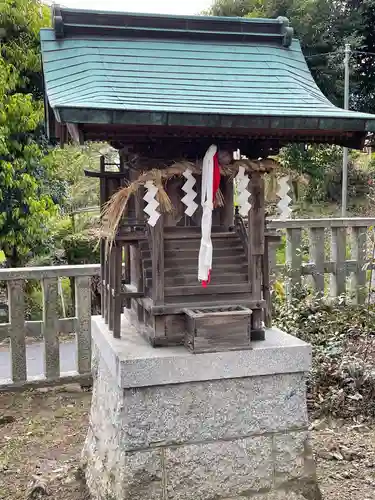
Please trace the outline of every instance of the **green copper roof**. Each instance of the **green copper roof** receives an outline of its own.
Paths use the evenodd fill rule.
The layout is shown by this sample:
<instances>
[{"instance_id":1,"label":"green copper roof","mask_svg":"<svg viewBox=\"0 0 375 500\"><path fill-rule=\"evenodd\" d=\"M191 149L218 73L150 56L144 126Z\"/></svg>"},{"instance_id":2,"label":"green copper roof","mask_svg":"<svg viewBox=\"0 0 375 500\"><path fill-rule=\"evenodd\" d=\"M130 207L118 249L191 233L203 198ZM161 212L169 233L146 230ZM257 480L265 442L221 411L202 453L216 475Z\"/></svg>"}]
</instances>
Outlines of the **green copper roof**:
<instances>
[{"instance_id":1,"label":"green copper roof","mask_svg":"<svg viewBox=\"0 0 375 500\"><path fill-rule=\"evenodd\" d=\"M54 12L54 29L41 30L42 57L46 91L49 103L60 121L78 123L115 123L124 124L196 126L230 128L302 128L310 130L337 130L362 132L375 130L375 116L342 110L332 105L324 96L315 83L305 61L298 41L292 38L292 31L284 17L275 20L227 18L152 16L131 14L99 13L56 8Z\"/></svg>"}]
</instances>

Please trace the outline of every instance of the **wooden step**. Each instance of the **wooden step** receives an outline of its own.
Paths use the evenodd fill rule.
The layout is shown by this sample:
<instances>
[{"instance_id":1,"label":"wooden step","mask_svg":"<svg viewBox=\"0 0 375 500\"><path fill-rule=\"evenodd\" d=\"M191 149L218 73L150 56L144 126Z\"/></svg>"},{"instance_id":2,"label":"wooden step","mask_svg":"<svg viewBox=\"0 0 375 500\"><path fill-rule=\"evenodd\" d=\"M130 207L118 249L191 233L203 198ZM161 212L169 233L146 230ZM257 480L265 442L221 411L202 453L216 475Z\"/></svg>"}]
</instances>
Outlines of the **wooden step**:
<instances>
[{"instance_id":1,"label":"wooden step","mask_svg":"<svg viewBox=\"0 0 375 500\"><path fill-rule=\"evenodd\" d=\"M214 253L213 264L213 269L220 269L227 268L227 266L232 266L243 267L245 263L245 256L242 254L235 255L219 256L215 258L215 254ZM197 270L198 262L198 254L193 257L187 257L168 259L165 260L165 269L180 269L185 270L190 267ZM152 262L151 258L149 259L147 258L143 260L143 265L144 269L151 268L152 266Z\"/></svg>"},{"instance_id":2,"label":"wooden step","mask_svg":"<svg viewBox=\"0 0 375 500\"><path fill-rule=\"evenodd\" d=\"M234 274L240 276L247 275L248 270L247 263L241 262L237 262L232 264L219 265L213 264L213 276L217 276L224 273L229 274ZM193 265L188 265L177 267L165 267L164 272L165 278L174 277L183 277L186 275L192 275L197 276L198 270L198 261L199 260L195 259ZM152 276L151 260L148 260L149 265L144 267L144 274L145 278L151 278Z\"/></svg>"},{"instance_id":3,"label":"wooden step","mask_svg":"<svg viewBox=\"0 0 375 500\"><path fill-rule=\"evenodd\" d=\"M172 297L192 295L218 295L234 293L249 293L249 283L232 284L210 285L205 288L199 283L194 286L187 286L165 287L164 293L165 297Z\"/></svg>"},{"instance_id":4,"label":"wooden step","mask_svg":"<svg viewBox=\"0 0 375 500\"><path fill-rule=\"evenodd\" d=\"M164 240L192 240L199 239L200 241L201 235L201 231L199 227L199 231L193 232L185 231L180 233L176 232L170 233L164 231ZM211 234L211 239L215 240L220 238L231 239L235 238L238 236L236 232L216 231L218 232L213 231Z\"/></svg>"},{"instance_id":5,"label":"wooden step","mask_svg":"<svg viewBox=\"0 0 375 500\"><path fill-rule=\"evenodd\" d=\"M247 275L244 273L222 273L218 274L213 272L211 279L211 285L229 284L242 283L247 283L248 281ZM182 276L177 276L165 277L165 286L173 286L196 285L198 282L198 275L197 271L193 274L189 274Z\"/></svg>"},{"instance_id":6,"label":"wooden step","mask_svg":"<svg viewBox=\"0 0 375 500\"><path fill-rule=\"evenodd\" d=\"M235 284L238 283L247 283L248 281L247 274L243 273L233 273L217 274L213 273L211 280L211 285ZM193 286L199 284L197 269L194 274L188 274L177 276L174 274L169 277L165 277L165 287L178 286ZM145 279L146 285L147 287L151 286L152 282L151 276Z\"/></svg>"},{"instance_id":7,"label":"wooden step","mask_svg":"<svg viewBox=\"0 0 375 500\"><path fill-rule=\"evenodd\" d=\"M198 259L199 253L199 249L185 249L181 250L175 249L177 250L165 250L164 255L165 262L170 260L181 259L186 259L193 258ZM235 247L223 248L213 248L213 259L217 258L226 257L230 257L232 256L238 258L242 257L245 258L243 247L239 247ZM149 250L145 250L141 252L142 259L151 259L151 254Z\"/></svg>"},{"instance_id":8,"label":"wooden step","mask_svg":"<svg viewBox=\"0 0 375 500\"><path fill-rule=\"evenodd\" d=\"M179 240L169 240L165 241L164 246L165 250L179 250L183 251L186 250L195 249L199 252L200 244L200 239L195 240L187 240L183 241ZM227 248L238 247L242 248L242 244L239 238L224 239L220 238L221 239L213 240L213 248Z\"/></svg>"}]
</instances>

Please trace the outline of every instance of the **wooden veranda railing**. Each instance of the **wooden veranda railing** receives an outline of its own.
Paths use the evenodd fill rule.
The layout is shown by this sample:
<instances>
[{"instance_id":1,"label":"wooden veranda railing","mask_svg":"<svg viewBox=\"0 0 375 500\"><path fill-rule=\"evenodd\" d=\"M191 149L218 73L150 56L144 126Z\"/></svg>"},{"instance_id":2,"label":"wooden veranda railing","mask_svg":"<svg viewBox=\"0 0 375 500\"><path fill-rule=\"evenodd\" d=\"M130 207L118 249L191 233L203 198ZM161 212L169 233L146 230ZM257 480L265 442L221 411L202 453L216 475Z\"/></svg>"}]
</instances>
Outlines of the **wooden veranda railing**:
<instances>
[{"instance_id":1,"label":"wooden veranda railing","mask_svg":"<svg viewBox=\"0 0 375 500\"><path fill-rule=\"evenodd\" d=\"M269 220L267 226L270 230L276 230L286 237L280 246L270 244L269 250L270 268L275 275L282 275L288 278L288 293L292 294L295 287L308 280L317 293L327 293L334 298L347 293L353 294L353 298L359 303L365 302L370 276L370 269L375 268L373 260L375 231L371 228L375 227L375 218L322 218L318 219L296 219L284 221L276 220Z\"/></svg>"},{"instance_id":2,"label":"wooden veranda railing","mask_svg":"<svg viewBox=\"0 0 375 500\"><path fill-rule=\"evenodd\" d=\"M8 322L0 324L0 343L9 338L10 342L11 370L11 380L0 380L0 390L13 389L46 385L54 385L71 382L79 382L84 385L89 382L91 372L91 279L100 273L100 265L77 265L73 266L37 267L9 269L0 269L0 282L6 282L8 290ZM25 285L28 280L35 280L41 283L43 301L43 319L39 321L25 321L26 308ZM75 277L75 316L66 318L59 317L60 301L58 281L62 277ZM44 374L34 378L28 377L27 368L27 340L39 338L44 342ZM60 366L60 347L59 334L75 333L77 366L75 372L61 373ZM2 346L2 352L9 352L7 346Z\"/></svg>"}]
</instances>

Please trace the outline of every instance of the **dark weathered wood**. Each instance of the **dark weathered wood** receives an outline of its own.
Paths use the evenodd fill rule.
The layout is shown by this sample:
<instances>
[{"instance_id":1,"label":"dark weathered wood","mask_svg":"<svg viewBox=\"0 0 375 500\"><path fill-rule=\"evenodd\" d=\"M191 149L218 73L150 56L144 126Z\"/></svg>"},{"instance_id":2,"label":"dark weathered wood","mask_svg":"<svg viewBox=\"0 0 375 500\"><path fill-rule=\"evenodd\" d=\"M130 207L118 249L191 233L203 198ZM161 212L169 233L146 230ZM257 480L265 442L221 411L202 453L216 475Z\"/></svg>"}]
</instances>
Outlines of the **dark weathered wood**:
<instances>
[{"instance_id":1,"label":"dark weathered wood","mask_svg":"<svg viewBox=\"0 0 375 500\"><path fill-rule=\"evenodd\" d=\"M269 255L269 243L266 238L262 266L263 267L262 271L263 285L263 297L266 302L266 308L264 312L264 320L266 328L271 328L272 324L272 304L270 282Z\"/></svg>"},{"instance_id":2,"label":"dark weathered wood","mask_svg":"<svg viewBox=\"0 0 375 500\"><path fill-rule=\"evenodd\" d=\"M109 330L113 332L114 320L114 299L112 291L114 289L115 277L115 246L112 246L109 253L108 265L109 267L109 277L107 290L108 294L108 326Z\"/></svg>"},{"instance_id":3,"label":"dark weathered wood","mask_svg":"<svg viewBox=\"0 0 375 500\"><path fill-rule=\"evenodd\" d=\"M247 283L247 273L246 275L247 268L245 268L243 274L242 272L226 273L226 270L223 270L223 273L214 273L211 278L210 286L226 284L242 284ZM196 272L190 274L190 270L188 275L182 272L180 275L173 274L170 276L165 276L165 286L168 287L173 286L198 285L198 276Z\"/></svg>"},{"instance_id":4,"label":"dark weathered wood","mask_svg":"<svg viewBox=\"0 0 375 500\"><path fill-rule=\"evenodd\" d=\"M104 276L102 289L104 308L104 316L105 324L108 324L109 318L109 296L110 298L109 291L109 249L105 249L104 268Z\"/></svg>"},{"instance_id":5,"label":"dark weathered wood","mask_svg":"<svg viewBox=\"0 0 375 500\"><path fill-rule=\"evenodd\" d=\"M185 341L185 346L194 353L209 352L217 352L238 349L243 349L250 348L250 326L251 310L240 306L214 306L209 308L185 309L185 313L187 317L187 327Z\"/></svg>"},{"instance_id":6,"label":"dark weathered wood","mask_svg":"<svg viewBox=\"0 0 375 500\"><path fill-rule=\"evenodd\" d=\"M177 249L175 250L165 250L164 254L165 262L165 266L167 266L169 261L177 259L181 261L185 259L193 259L197 260L197 256L199 255L199 249L183 249L179 250ZM213 250L213 259L221 259L222 257L241 258L241 257L245 258L244 249L240 246L236 246L225 248L219 248L215 246ZM151 259L151 252L148 250L143 250L141 253L143 259Z\"/></svg>"},{"instance_id":7,"label":"dark weathered wood","mask_svg":"<svg viewBox=\"0 0 375 500\"><path fill-rule=\"evenodd\" d=\"M265 239L265 230L264 181L263 177L260 173L254 172L251 177L250 187L251 189L251 196L250 200L252 207L249 212L249 221L248 238L249 242L248 251L248 268L252 297L255 300L262 300L262 288L263 278L262 274ZM253 310L252 321L252 332L254 332L253 340L256 336L257 339L263 338L264 333L263 322L263 311L259 309Z\"/></svg>"},{"instance_id":8,"label":"dark weathered wood","mask_svg":"<svg viewBox=\"0 0 375 500\"><path fill-rule=\"evenodd\" d=\"M248 293L248 283L235 284L231 284L209 285L205 288L199 283L195 286L185 286L165 287L165 297L185 296L192 295L215 295L220 294L243 293Z\"/></svg>"},{"instance_id":9,"label":"dark weathered wood","mask_svg":"<svg viewBox=\"0 0 375 500\"><path fill-rule=\"evenodd\" d=\"M113 334L115 338L121 338L121 317L123 306L123 299L121 291L122 287L122 268L123 250L121 246L117 245L113 248L114 254L114 260L113 264L114 270L114 278L113 287L111 291L113 303ZM128 307L129 299L127 299L125 303L126 307Z\"/></svg>"},{"instance_id":10,"label":"dark weathered wood","mask_svg":"<svg viewBox=\"0 0 375 500\"><path fill-rule=\"evenodd\" d=\"M224 205L221 209L221 225L228 229L230 227L234 225L234 183L233 179L225 179L224 186L222 190L224 199Z\"/></svg>"},{"instance_id":11,"label":"dark weathered wood","mask_svg":"<svg viewBox=\"0 0 375 500\"><path fill-rule=\"evenodd\" d=\"M166 238L164 243L166 251L179 250L185 251L186 250L194 250L199 252L200 244L200 238L188 239L176 238L172 240ZM222 248L220 249L230 248L234 247L235 248L241 247L241 242L236 232L231 232L229 237L214 238L213 240L215 248ZM143 241L141 249L147 248Z\"/></svg>"},{"instance_id":12,"label":"dark weathered wood","mask_svg":"<svg viewBox=\"0 0 375 500\"><path fill-rule=\"evenodd\" d=\"M165 262L165 269L185 270L189 268L198 270L198 256L194 257L188 257L186 258L182 256L177 258L169 259ZM219 269L225 269L229 266L236 266L242 268L245 261L245 255L241 259L241 255L228 255L216 259L213 257L213 266L212 271L213 273L218 272ZM144 268L151 268L152 263L152 259L144 259L143 264Z\"/></svg>"},{"instance_id":13,"label":"dark weathered wood","mask_svg":"<svg viewBox=\"0 0 375 500\"><path fill-rule=\"evenodd\" d=\"M142 294L143 297L145 292L144 285L143 270L141 256L140 244L136 245L130 245L131 267L131 284L137 292ZM133 301L133 308L137 311L137 315L138 321L143 322L143 309L137 301ZM152 269L151 274L150 279L152 276ZM143 242L146 243L148 246L148 242Z\"/></svg>"},{"instance_id":14,"label":"dark weathered wood","mask_svg":"<svg viewBox=\"0 0 375 500\"><path fill-rule=\"evenodd\" d=\"M106 307L107 306L106 301L107 300L106 295L105 270L105 256L106 242L104 238L101 238L100 245L100 272L102 288L101 297L101 314L104 319L105 315ZM102 211L103 207L106 202L106 187L104 181L104 179L100 179L100 205L101 215L100 219L102 222ZM105 159L103 155L100 158L100 172L102 175L105 171Z\"/></svg>"},{"instance_id":15,"label":"dark weathered wood","mask_svg":"<svg viewBox=\"0 0 375 500\"><path fill-rule=\"evenodd\" d=\"M104 171L97 172L93 171L92 171L84 170L84 173L86 177L96 178L108 180L109 179L121 180L127 177L128 176L127 172Z\"/></svg>"},{"instance_id":16,"label":"dark weathered wood","mask_svg":"<svg viewBox=\"0 0 375 500\"><path fill-rule=\"evenodd\" d=\"M172 228L170 226L165 234L165 240L175 240L179 239L186 240L192 240L196 239L200 240L201 234L196 227L182 227L176 226ZM214 240L217 238L228 238L230 239L236 236L234 232L227 232L224 227L219 227L217 231L215 230L215 226L213 226L213 230L211 235L211 239ZM182 232L181 229L183 229L187 232Z\"/></svg>"},{"instance_id":17,"label":"dark weathered wood","mask_svg":"<svg viewBox=\"0 0 375 500\"><path fill-rule=\"evenodd\" d=\"M124 279L127 285L131 283L131 269L130 248L130 243L126 243L123 248L124 252ZM125 303L125 307L129 309L131 306L131 300L132 299L128 298Z\"/></svg>"},{"instance_id":18,"label":"dark weathered wood","mask_svg":"<svg viewBox=\"0 0 375 500\"><path fill-rule=\"evenodd\" d=\"M237 213L236 212L235 219L235 226L236 232L241 243L246 256L247 261L248 259L249 243L249 239L248 234L243 218Z\"/></svg>"},{"instance_id":19,"label":"dark weathered wood","mask_svg":"<svg viewBox=\"0 0 375 500\"><path fill-rule=\"evenodd\" d=\"M175 297L174 300L168 299L168 302L162 305L154 305L152 299L147 298L143 299L139 299L145 309L152 315L158 315L179 314L183 313L186 308L190 308L218 306L233 305L233 306L240 305L251 308L253 310L265 308L266 304L264 300L258 301L253 301L249 294L238 293L240 294L231 294L229 297L209 295L202 297L192 296L184 298L180 297Z\"/></svg>"},{"instance_id":20,"label":"dark weathered wood","mask_svg":"<svg viewBox=\"0 0 375 500\"><path fill-rule=\"evenodd\" d=\"M121 296L125 299L135 299L139 298L144 297L144 292L142 291L138 291L136 287L133 285L123 285L122 287Z\"/></svg>"},{"instance_id":21,"label":"dark weathered wood","mask_svg":"<svg viewBox=\"0 0 375 500\"><path fill-rule=\"evenodd\" d=\"M215 268L212 273L211 278L213 280L229 273L236 276L246 276L247 281L247 263L239 261L235 263L215 263ZM198 280L197 264L196 260L190 264L186 264L186 267L181 266L177 267L166 267L164 273L165 279L171 277L182 278L186 276L194 275ZM152 274L151 261L150 260L142 262L145 265L143 274L146 279L152 278Z\"/></svg>"},{"instance_id":22,"label":"dark weathered wood","mask_svg":"<svg viewBox=\"0 0 375 500\"><path fill-rule=\"evenodd\" d=\"M155 226L150 228L151 249L152 255L152 297L156 305L164 302L164 231L163 216L161 216Z\"/></svg>"}]
</instances>

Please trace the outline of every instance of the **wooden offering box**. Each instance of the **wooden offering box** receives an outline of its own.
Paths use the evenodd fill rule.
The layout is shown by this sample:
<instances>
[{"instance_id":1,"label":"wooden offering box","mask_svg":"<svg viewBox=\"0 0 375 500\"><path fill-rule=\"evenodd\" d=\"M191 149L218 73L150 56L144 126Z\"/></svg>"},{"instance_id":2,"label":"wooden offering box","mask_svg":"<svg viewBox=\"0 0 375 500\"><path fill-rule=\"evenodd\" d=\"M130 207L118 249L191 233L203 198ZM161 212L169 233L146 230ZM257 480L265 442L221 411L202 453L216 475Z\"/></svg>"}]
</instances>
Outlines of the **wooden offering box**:
<instances>
[{"instance_id":1,"label":"wooden offering box","mask_svg":"<svg viewBox=\"0 0 375 500\"><path fill-rule=\"evenodd\" d=\"M191 309L185 309L186 319L186 325L185 346L194 353L212 352L216 352L251 348L250 343L251 321L251 310L245 307L239 306L223 306L219 307L206 307Z\"/></svg>"}]
</instances>

